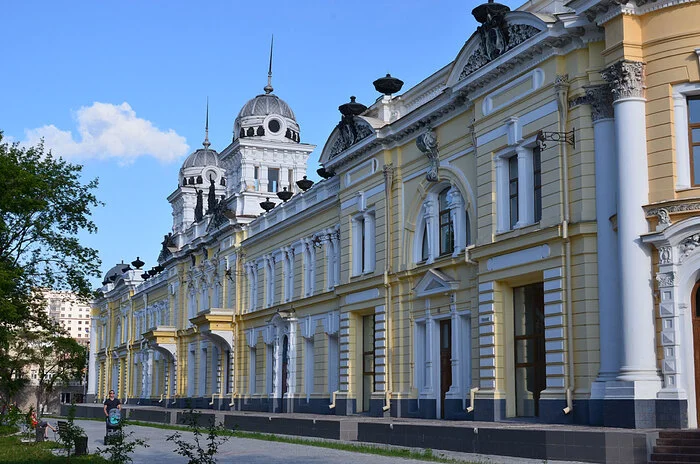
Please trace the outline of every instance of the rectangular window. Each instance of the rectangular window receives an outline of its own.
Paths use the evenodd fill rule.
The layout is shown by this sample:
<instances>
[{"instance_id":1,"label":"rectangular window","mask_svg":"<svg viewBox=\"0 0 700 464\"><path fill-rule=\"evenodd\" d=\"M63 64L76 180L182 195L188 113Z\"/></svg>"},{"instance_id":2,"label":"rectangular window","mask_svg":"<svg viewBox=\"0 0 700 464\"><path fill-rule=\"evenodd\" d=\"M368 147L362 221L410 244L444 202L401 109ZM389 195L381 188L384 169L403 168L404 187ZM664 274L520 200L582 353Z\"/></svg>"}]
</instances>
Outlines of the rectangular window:
<instances>
[{"instance_id":1,"label":"rectangular window","mask_svg":"<svg viewBox=\"0 0 700 464\"><path fill-rule=\"evenodd\" d=\"M541 175L541 154L539 146L533 147L533 164L534 182L533 186L534 200L534 222L540 222L542 214Z\"/></svg>"},{"instance_id":2,"label":"rectangular window","mask_svg":"<svg viewBox=\"0 0 700 464\"><path fill-rule=\"evenodd\" d=\"M254 167L254 185L255 191L259 191L260 183L259 171L259 167L255 166L257 167Z\"/></svg>"},{"instance_id":3,"label":"rectangular window","mask_svg":"<svg viewBox=\"0 0 700 464\"><path fill-rule=\"evenodd\" d=\"M691 180L692 186L700 186L700 97L690 97L687 99L688 109L688 120L689 140L690 156Z\"/></svg>"},{"instance_id":4,"label":"rectangular window","mask_svg":"<svg viewBox=\"0 0 700 464\"><path fill-rule=\"evenodd\" d=\"M279 169L275 168L268 168L268 192L271 192L275 193L279 191Z\"/></svg>"},{"instance_id":5,"label":"rectangular window","mask_svg":"<svg viewBox=\"0 0 700 464\"><path fill-rule=\"evenodd\" d=\"M294 191L293 186L294 188L294 178L293 169L288 169L288 182L289 188L288 186L288 191L292 192Z\"/></svg>"},{"instance_id":6,"label":"rectangular window","mask_svg":"<svg viewBox=\"0 0 700 464\"><path fill-rule=\"evenodd\" d=\"M510 229L514 228L518 221L519 216L518 205L518 163L517 156L513 156L508 159L508 180L510 223Z\"/></svg>"}]
</instances>

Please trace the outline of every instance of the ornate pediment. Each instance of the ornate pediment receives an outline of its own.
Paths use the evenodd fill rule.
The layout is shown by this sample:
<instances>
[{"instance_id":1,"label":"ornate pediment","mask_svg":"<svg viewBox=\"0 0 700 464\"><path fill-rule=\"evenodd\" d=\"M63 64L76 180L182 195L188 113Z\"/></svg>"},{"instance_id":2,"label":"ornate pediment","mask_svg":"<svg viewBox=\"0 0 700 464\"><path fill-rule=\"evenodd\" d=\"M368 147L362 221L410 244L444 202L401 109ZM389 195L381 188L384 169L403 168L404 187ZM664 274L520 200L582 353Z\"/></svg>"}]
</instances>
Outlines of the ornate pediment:
<instances>
[{"instance_id":1,"label":"ornate pediment","mask_svg":"<svg viewBox=\"0 0 700 464\"><path fill-rule=\"evenodd\" d=\"M360 117L349 115L351 116L343 116L341 120L335 129L332 142L329 152L329 158L331 159L358 142L374 133L373 128L365 121Z\"/></svg>"},{"instance_id":2,"label":"ornate pediment","mask_svg":"<svg viewBox=\"0 0 700 464\"><path fill-rule=\"evenodd\" d=\"M434 294L451 292L457 289L459 282L453 279L443 272L438 269L429 269L414 288L414 291L417 297L422 297Z\"/></svg>"},{"instance_id":3,"label":"ornate pediment","mask_svg":"<svg viewBox=\"0 0 700 464\"><path fill-rule=\"evenodd\" d=\"M485 65L542 31L533 25L523 24L509 23L504 19L493 19L478 27L470 42L473 41L471 53L461 70L458 80L462 80Z\"/></svg>"}]
</instances>

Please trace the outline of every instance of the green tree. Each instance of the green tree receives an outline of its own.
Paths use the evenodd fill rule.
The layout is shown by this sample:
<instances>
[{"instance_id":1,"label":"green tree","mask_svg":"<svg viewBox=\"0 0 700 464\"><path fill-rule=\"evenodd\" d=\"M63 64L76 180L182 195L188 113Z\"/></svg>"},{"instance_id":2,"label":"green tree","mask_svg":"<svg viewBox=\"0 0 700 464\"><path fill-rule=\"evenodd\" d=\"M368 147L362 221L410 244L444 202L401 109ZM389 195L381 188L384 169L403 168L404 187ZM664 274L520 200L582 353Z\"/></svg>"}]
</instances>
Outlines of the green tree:
<instances>
[{"instance_id":1,"label":"green tree","mask_svg":"<svg viewBox=\"0 0 700 464\"><path fill-rule=\"evenodd\" d=\"M0 131L0 229L0 377L18 381L0 383L0 398L8 402L23 379L23 364L26 358L15 351L17 340L24 329L38 327L48 329L52 327L45 310L41 288L72 290L87 299L90 295L90 278L99 276L100 261L96 250L81 245L77 235L82 231L96 233L96 227L91 218L92 209L101 205L93 193L98 184L96 179L83 184L81 177L82 166L70 163L54 155L41 144L27 148L5 142Z\"/></svg>"},{"instance_id":2,"label":"green tree","mask_svg":"<svg viewBox=\"0 0 700 464\"><path fill-rule=\"evenodd\" d=\"M41 411L41 405L46 399L49 394L54 392L57 386L65 385L72 381L81 379L87 363L87 350L72 338L61 335L42 334L36 339L34 364L38 367L36 397L37 410Z\"/></svg>"}]
</instances>

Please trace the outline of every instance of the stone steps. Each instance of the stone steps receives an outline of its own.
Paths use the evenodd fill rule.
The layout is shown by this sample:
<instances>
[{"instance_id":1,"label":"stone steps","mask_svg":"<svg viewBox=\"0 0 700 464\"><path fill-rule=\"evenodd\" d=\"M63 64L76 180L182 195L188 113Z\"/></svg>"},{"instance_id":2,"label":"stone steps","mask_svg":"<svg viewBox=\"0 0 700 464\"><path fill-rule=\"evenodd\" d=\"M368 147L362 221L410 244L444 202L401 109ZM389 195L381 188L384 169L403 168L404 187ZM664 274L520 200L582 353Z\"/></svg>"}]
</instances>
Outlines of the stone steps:
<instances>
[{"instance_id":1,"label":"stone steps","mask_svg":"<svg viewBox=\"0 0 700 464\"><path fill-rule=\"evenodd\" d=\"M661 431L655 445L651 455L650 464L673 464L700 463L700 431Z\"/></svg>"}]
</instances>

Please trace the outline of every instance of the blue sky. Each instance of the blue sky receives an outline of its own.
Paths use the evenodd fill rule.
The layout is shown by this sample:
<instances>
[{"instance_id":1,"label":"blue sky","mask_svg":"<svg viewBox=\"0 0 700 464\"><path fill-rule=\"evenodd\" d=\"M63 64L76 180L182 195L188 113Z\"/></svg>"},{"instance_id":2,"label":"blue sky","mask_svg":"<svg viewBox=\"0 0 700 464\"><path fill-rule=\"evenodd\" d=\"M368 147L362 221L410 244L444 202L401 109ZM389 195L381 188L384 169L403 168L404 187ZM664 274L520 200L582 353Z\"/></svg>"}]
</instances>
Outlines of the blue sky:
<instances>
[{"instance_id":1,"label":"blue sky","mask_svg":"<svg viewBox=\"0 0 700 464\"><path fill-rule=\"evenodd\" d=\"M271 34L275 36L273 83L274 91L291 106L301 127L301 141L318 146L309 159L309 177L317 179L318 156L328 136L340 118L337 107L355 94L359 102L369 105L379 96L371 82L388 72L405 81L404 91L453 60L476 26L470 10L480 2L457 0L392 0L224 1L202 2L166 1L81 1L61 2L24 0L4 3L0 43L3 65L0 75L0 129L8 139L31 144L43 136L55 153L83 165L86 179L99 178L98 198L107 204L93 213L99 233L84 236L84 243L100 250L103 272L122 260L129 262L140 256L148 268L155 264L163 236L172 229L171 207L165 198L177 187L177 173L186 156L203 142L206 98L210 103L210 139L214 149L221 151L231 142L233 122L241 107L265 87Z\"/></svg>"}]
</instances>

